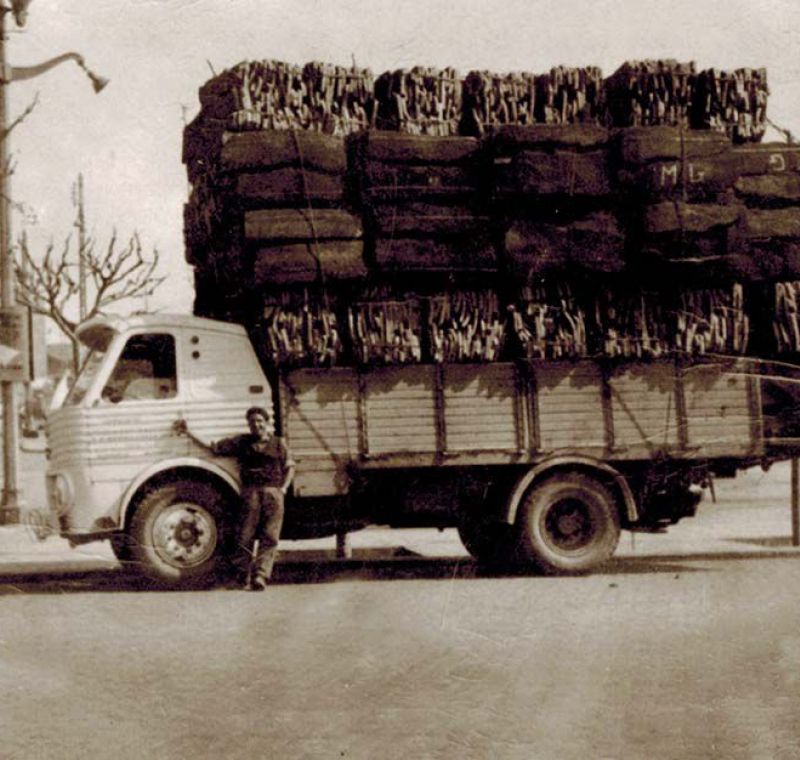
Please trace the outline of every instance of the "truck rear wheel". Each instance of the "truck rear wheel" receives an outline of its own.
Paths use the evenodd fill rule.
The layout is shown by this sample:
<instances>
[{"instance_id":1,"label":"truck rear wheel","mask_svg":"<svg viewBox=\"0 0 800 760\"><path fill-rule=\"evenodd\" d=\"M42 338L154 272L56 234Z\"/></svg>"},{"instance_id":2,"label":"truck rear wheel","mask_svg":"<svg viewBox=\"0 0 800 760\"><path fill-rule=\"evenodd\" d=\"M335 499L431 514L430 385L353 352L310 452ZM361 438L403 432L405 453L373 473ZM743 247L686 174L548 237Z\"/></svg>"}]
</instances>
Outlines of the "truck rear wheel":
<instances>
[{"instance_id":1,"label":"truck rear wheel","mask_svg":"<svg viewBox=\"0 0 800 760\"><path fill-rule=\"evenodd\" d=\"M154 579L171 585L198 584L209 580L213 577L225 545L224 498L212 485L188 480L180 480L159 486L145 495L139 504L130 522L130 553L133 560L139 564L142 572Z\"/></svg>"},{"instance_id":2,"label":"truck rear wheel","mask_svg":"<svg viewBox=\"0 0 800 760\"><path fill-rule=\"evenodd\" d=\"M606 487L591 476L578 472L569 472L553 476L536 485L526 493L520 505L518 525L518 549L522 559L533 562L539 569L548 574L572 574L586 572L610 558L616 548L620 533L620 521L615 499Z\"/></svg>"}]
</instances>

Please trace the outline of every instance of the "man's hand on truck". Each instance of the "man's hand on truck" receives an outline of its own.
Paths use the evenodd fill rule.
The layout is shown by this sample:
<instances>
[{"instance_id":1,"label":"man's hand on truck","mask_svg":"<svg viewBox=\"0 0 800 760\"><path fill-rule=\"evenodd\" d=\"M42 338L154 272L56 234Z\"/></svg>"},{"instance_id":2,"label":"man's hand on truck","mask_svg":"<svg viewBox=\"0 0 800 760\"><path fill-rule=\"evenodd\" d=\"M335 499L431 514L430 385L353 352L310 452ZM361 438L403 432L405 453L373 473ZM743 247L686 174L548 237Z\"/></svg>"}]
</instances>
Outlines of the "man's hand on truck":
<instances>
[{"instance_id":1,"label":"man's hand on truck","mask_svg":"<svg viewBox=\"0 0 800 760\"><path fill-rule=\"evenodd\" d=\"M174 421L172 426L172 430L174 434L179 435L184 435L188 434L188 427L185 419L181 418Z\"/></svg>"}]
</instances>

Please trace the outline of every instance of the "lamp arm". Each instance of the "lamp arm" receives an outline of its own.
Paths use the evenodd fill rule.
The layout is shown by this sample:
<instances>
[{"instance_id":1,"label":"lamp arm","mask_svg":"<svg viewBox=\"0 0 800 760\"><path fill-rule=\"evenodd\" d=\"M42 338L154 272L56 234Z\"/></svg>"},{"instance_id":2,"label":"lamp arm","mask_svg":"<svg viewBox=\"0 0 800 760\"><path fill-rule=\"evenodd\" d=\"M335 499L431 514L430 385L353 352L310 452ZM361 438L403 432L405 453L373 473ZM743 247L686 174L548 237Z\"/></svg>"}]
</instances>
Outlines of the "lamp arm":
<instances>
[{"instance_id":1,"label":"lamp arm","mask_svg":"<svg viewBox=\"0 0 800 760\"><path fill-rule=\"evenodd\" d=\"M85 69L84 58L76 52L68 52L53 58L40 64L32 66L6 66L2 78L5 83L34 78L65 61L70 59L75 60L78 65Z\"/></svg>"}]
</instances>

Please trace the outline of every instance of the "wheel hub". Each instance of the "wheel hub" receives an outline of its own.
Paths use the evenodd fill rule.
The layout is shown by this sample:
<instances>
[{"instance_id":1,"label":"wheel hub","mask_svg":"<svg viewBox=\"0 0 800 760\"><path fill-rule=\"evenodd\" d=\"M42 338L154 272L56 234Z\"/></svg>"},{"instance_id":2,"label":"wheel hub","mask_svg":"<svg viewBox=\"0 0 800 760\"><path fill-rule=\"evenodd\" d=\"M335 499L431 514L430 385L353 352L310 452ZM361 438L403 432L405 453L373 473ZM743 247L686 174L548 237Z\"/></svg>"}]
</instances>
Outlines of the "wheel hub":
<instances>
[{"instance_id":1,"label":"wheel hub","mask_svg":"<svg viewBox=\"0 0 800 760\"><path fill-rule=\"evenodd\" d=\"M584 521L581 515L576 511L559 515L556 521L558 530L562 536L571 536L581 531Z\"/></svg>"},{"instance_id":2,"label":"wheel hub","mask_svg":"<svg viewBox=\"0 0 800 760\"><path fill-rule=\"evenodd\" d=\"M585 506L580 502L572 500L564 500L553 505L548 514L546 520L547 531L552 541L561 549L577 549L583 547L590 540L592 531L592 523Z\"/></svg>"},{"instance_id":3,"label":"wheel hub","mask_svg":"<svg viewBox=\"0 0 800 760\"><path fill-rule=\"evenodd\" d=\"M154 544L160 556L166 561L177 566L197 565L205 561L213 554L217 538L214 521L202 508L191 504L173 504L162 513L155 522L153 531Z\"/></svg>"}]
</instances>

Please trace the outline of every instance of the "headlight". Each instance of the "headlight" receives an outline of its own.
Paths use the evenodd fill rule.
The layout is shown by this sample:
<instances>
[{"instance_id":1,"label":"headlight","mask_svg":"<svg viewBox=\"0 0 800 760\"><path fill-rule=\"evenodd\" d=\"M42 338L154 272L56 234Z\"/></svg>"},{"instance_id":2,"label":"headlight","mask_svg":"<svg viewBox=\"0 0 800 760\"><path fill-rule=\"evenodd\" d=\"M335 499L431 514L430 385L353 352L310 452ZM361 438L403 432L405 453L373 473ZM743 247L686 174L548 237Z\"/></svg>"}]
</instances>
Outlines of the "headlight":
<instances>
[{"instance_id":1,"label":"headlight","mask_svg":"<svg viewBox=\"0 0 800 760\"><path fill-rule=\"evenodd\" d=\"M48 477L48 499L51 510L58 515L64 514L72 508L74 499L74 490L70 478L64 474L56 474Z\"/></svg>"}]
</instances>

